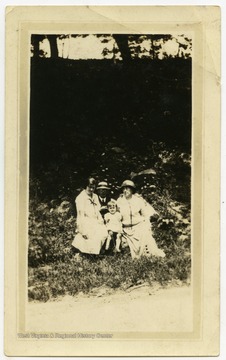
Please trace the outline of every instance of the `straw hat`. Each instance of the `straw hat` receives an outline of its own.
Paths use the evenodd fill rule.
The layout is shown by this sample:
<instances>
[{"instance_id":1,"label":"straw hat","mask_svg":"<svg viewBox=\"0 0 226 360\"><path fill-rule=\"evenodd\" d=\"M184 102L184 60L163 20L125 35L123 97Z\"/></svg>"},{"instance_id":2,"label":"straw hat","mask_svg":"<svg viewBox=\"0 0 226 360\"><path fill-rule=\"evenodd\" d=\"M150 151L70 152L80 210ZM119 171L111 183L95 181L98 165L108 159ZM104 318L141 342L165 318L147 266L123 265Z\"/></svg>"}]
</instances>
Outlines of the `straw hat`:
<instances>
[{"instance_id":1,"label":"straw hat","mask_svg":"<svg viewBox=\"0 0 226 360\"><path fill-rule=\"evenodd\" d=\"M136 187L133 181L129 180L125 180L125 182L124 180L121 186L121 188L128 187L132 187L130 188L136 189Z\"/></svg>"},{"instance_id":2,"label":"straw hat","mask_svg":"<svg viewBox=\"0 0 226 360\"><path fill-rule=\"evenodd\" d=\"M99 182L96 189L99 190L99 189L103 189L110 190L110 189L107 182L103 181L101 182Z\"/></svg>"}]
</instances>

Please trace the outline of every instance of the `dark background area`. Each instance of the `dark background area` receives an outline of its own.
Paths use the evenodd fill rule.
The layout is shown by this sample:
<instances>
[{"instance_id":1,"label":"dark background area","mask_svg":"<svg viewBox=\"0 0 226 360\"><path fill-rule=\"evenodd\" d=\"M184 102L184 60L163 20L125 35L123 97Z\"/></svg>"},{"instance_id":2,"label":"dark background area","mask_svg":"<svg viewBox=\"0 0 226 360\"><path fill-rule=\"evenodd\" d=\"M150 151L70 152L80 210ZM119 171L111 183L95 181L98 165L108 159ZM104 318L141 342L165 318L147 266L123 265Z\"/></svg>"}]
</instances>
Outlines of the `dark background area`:
<instances>
[{"instance_id":1,"label":"dark background area","mask_svg":"<svg viewBox=\"0 0 226 360\"><path fill-rule=\"evenodd\" d=\"M127 63L104 60L73 60L46 58L31 58L30 136L30 197L37 196L41 199L66 198L73 199L84 185L84 180L90 175L94 175L100 180L106 179L112 181L116 188L125 178L129 178L132 172L137 172L150 167L157 169L157 177L150 179L150 183L158 183L161 188L167 187L170 180L172 192L174 188L176 200L190 201L190 167L179 161L168 164L169 169L160 166L158 154L161 150L179 156L178 154L191 154L191 59L175 58L160 60L135 60Z\"/></svg>"}]
</instances>

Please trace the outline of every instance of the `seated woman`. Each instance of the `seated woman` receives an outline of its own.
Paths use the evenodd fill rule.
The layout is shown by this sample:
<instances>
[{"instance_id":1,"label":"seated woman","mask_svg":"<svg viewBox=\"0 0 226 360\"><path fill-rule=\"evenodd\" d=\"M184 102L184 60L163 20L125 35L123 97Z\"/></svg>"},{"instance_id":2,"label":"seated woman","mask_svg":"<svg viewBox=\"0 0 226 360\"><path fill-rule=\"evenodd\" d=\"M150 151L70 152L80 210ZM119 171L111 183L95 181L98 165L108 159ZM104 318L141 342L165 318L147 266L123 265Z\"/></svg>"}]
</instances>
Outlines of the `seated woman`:
<instances>
[{"instance_id":1,"label":"seated woman","mask_svg":"<svg viewBox=\"0 0 226 360\"><path fill-rule=\"evenodd\" d=\"M107 238L108 236L108 232L102 217L100 213L100 204L97 195L94 193L96 185L96 182L94 178L89 178L85 189L77 196L75 200L77 212L77 232L74 239L72 245L83 253L90 254L99 254L102 246Z\"/></svg>"},{"instance_id":2,"label":"seated woman","mask_svg":"<svg viewBox=\"0 0 226 360\"><path fill-rule=\"evenodd\" d=\"M123 194L118 198L117 203L118 208L122 216L122 220L123 232L122 236L126 239L129 246L132 258L138 258L143 255L149 256L152 255L160 257L164 257L165 253L160 249L158 247L154 239L152 234L151 225L149 220L151 215L155 212L151 205L146 202L141 196L135 194L135 185L132 180L127 180L122 183L121 187L123 192Z\"/></svg>"}]
</instances>

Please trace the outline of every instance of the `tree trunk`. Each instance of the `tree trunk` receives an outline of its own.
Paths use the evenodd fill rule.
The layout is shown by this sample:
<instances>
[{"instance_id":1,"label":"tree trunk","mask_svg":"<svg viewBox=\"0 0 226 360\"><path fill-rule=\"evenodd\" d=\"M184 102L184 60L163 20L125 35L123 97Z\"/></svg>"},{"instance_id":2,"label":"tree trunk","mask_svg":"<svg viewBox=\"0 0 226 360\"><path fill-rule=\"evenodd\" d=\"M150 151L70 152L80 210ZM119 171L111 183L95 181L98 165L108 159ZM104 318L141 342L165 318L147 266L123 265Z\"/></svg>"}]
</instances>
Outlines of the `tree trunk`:
<instances>
[{"instance_id":1,"label":"tree trunk","mask_svg":"<svg viewBox=\"0 0 226 360\"><path fill-rule=\"evenodd\" d=\"M151 45L150 54L153 60L154 58L155 60L155 55L154 42L152 38L150 38Z\"/></svg>"},{"instance_id":2,"label":"tree trunk","mask_svg":"<svg viewBox=\"0 0 226 360\"><path fill-rule=\"evenodd\" d=\"M128 44L128 35L114 34L113 36L118 46L121 53L122 58L124 62L130 62L132 58L131 59L131 55Z\"/></svg>"},{"instance_id":3,"label":"tree trunk","mask_svg":"<svg viewBox=\"0 0 226 360\"><path fill-rule=\"evenodd\" d=\"M51 58L58 58L58 54L57 41L57 35L47 35L47 39L48 39L50 44Z\"/></svg>"},{"instance_id":4,"label":"tree trunk","mask_svg":"<svg viewBox=\"0 0 226 360\"><path fill-rule=\"evenodd\" d=\"M44 37L40 35L31 35L31 43L33 46L33 56L34 58L38 58L40 54L40 49L39 45L40 41L42 41Z\"/></svg>"}]
</instances>

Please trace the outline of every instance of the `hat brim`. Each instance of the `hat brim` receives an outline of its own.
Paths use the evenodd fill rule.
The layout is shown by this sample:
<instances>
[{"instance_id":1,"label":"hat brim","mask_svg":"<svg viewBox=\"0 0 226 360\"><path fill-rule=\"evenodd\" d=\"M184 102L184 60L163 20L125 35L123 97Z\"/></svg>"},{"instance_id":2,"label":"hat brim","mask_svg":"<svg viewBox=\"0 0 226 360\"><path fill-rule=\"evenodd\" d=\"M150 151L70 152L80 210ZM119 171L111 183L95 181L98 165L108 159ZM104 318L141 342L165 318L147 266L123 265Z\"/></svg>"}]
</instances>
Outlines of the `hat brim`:
<instances>
[{"instance_id":1,"label":"hat brim","mask_svg":"<svg viewBox=\"0 0 226 360\"><path fill-rule=\"evenodd\" d=\"M130 187L132 189L136 190L136 186L130 185L122 185L121 188L122 189L125 187Z\"/></svg>"},{"instance_id":2,"label":"hat brim","mask_svg":"<svg viewBox=\"0 0 226 360\"><path fill-rule=\"evenodd\" d=\"M98 189L97 190L101 189L110 190L110 188L109 187L101 186L96 188Z\"/></svg>"}]
</instances>

